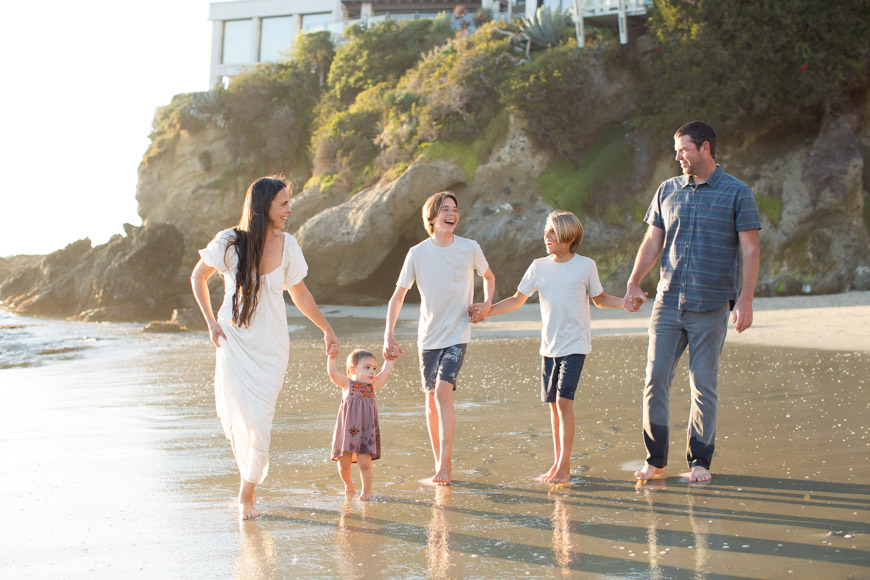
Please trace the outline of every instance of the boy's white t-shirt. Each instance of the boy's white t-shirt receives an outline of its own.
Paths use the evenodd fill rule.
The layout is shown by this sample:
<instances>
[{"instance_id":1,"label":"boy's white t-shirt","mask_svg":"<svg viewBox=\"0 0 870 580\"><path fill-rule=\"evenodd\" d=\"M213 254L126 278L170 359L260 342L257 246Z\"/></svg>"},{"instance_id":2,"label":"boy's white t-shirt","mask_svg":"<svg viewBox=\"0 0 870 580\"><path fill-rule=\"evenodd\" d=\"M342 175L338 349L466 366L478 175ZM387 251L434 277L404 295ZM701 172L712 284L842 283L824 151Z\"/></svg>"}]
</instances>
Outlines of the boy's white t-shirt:
<instances>
[{"instance_id":1,"label":"boy's white t-shirt","mask_svg":"<svg viewBox=\"0 0 870 580\"><path fill-rule=\"evenodd\" d=\"M559 357L571 354L588 354L591 350L590 313L589 296L599 296L603 291L595 263L592 259L575 254L569 261L559 263L549 257L535 259L527 270L518 286L518 291L529 297L538 290L543 325L540 355L546 357Z\"/></svg>"},{"instance_id":2,"label":"boy's white t-shirt","mask_svg":"<svg viewBox=\"0 0 870 580\"><path fill-rule=\"evenodd\" d=\"M397 282L397 286L410 289L416 282L421 296L421 301L418 337L418 346L420 350L438 349L460 344L467 344L470 340L470 321L468 310L473 300L473 269L482 276L489 268L480 246L475 241L454 235L453 242L447 247L439 247L429 238L411 248L407 255Z\"/></svg>"}]
</instances>

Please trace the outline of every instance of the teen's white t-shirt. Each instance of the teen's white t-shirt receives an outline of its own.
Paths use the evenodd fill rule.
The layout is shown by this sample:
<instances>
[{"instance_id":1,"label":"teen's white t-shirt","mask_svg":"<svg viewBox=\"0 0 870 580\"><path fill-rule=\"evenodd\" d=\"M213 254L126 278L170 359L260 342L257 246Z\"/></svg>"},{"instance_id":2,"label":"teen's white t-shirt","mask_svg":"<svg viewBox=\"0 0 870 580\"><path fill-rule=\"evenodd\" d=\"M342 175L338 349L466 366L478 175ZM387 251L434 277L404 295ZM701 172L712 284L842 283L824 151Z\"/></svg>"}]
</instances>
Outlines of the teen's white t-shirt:
<instances>
[{"instance_id":1,"label":"teen's white t-shirt","mask_svg":"<svg viewBox=\"0 0 870 580\"><path fill-rule=\"evenodd\" d=\"M468 309L473 300L473 269L482 276L489 268L480 246L475 241L454 235L452 244L445 247L438 246L429 238L411 248L407 255L397 282L397 286L410 289L416 282L421 295L421 303L418 336L418 346L421 350L438 349L460 344L467 344L470 340L470 321Z\"/></svg>"},{"instance_id":2,"label":"teen's white t-shirt","mask_svg":"<svg viewBox=\"0 0 870 580\"><path fill-rule=\"evenodd\" d=\"M538 290L543 324L540 354L546 357L559 357L571 354L588 354L591 350L590 313L589 296L599 296L603 291L595 263L592 259L575 254L569 261L559 263L549 257L535 259L527 270L518 286L518 291L529 297Z\"/></svg>"}]
</instances>

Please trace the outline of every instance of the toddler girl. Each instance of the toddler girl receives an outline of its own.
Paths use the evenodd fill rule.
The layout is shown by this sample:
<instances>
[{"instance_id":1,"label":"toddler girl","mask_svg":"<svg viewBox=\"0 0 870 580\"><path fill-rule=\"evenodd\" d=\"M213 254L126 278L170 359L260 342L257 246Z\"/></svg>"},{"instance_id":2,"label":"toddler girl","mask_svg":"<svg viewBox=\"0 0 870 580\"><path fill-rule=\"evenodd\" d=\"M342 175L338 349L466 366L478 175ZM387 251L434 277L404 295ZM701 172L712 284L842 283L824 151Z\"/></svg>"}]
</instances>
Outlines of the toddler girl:
<instances>
[{"instance_id":1,"label":"toddler girl","mask_svg":"<svg viewBox=\"0 0 870 580\"><path fill-rule=\"evenodd\" d=\"M343 395L336 422L332 444L332 459L338 462L339 475L344 483L346 495L353 495L355 491L351 476L351 463L357 463L361 473L362 487L360 499L366 501L371 500L371 487L373 479L372 461L380 458L381 450L380 434L374 392L385 383L393 367L394 361L387 359L381 372L377 374L377 360L371 352L360 349L355 350L347 357L346 368L347 376L337 371L335 359L338 353L338 345L328 349L327 371L333 382L342 389Z\"/></svg>"}]
</instances>

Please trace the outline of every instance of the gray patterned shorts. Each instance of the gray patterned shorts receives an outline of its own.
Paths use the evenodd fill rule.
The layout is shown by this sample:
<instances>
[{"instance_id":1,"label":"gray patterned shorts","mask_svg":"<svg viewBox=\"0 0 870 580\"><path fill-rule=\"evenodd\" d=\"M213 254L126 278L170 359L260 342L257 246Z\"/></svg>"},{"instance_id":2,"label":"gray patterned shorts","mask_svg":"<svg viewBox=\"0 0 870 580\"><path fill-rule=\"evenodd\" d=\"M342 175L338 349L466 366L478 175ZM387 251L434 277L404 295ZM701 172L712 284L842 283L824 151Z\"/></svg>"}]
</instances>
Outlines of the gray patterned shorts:
<instances>
[{"instance_id":1,"label":"gray patterned shorts","mask_svg":"<svg viewBox=\"0 0 870 580\"><path fill-rule=\"evenodd\" d=\"M467 344L458 344L441 349L421 350L420 355L420 366L422 381L422 391L428 393L434 393L436 384L439 380L453 385L453 390L456 390L456 379L464 360Z\"/></svg>"}]
</instances>

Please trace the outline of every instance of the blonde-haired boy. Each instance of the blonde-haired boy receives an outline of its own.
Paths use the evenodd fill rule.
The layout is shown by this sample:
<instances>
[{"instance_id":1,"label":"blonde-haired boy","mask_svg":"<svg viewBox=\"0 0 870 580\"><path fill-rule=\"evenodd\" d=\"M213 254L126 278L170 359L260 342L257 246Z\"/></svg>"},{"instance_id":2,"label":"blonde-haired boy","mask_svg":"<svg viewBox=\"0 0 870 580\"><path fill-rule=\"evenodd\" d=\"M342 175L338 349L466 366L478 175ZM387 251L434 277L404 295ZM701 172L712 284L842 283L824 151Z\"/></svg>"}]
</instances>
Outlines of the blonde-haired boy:
<instances>
[{"instance_id":1,"label":"blonde-haired boy","mask_svg":"<svg viewBox=\"0 0 870 580\"><path fill-rule=\"evenodd\" d=\"M586 356L591 350L589 297L598 308L623 308L623 299L605 294L600 282L595 262L589 258L574 254L584 235L582 224L572 212L554 211L547 218L544 235L547 256L533 261L520 282L516 293L492 306L488 317L513 311L522 306L536 290L539 294L543 326L540 353L542 357L542 401L549 403L555 459L551 468L540 477L542 481L553 483L567 482L570 476L570 461L575 429L574 396Z\"/></svg>"}]
</instances>

